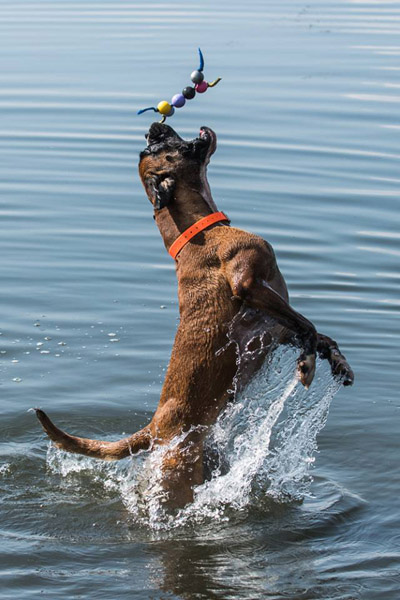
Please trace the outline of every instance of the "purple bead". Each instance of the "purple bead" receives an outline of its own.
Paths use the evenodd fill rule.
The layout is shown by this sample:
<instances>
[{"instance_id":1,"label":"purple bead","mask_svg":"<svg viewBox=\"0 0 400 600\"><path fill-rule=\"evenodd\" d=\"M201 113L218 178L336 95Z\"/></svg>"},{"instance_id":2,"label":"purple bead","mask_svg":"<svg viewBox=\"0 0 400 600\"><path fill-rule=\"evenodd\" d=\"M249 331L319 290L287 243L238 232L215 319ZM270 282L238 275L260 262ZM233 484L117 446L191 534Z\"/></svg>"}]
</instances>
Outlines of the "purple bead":
<instances>
[{"instance_id":1,"label":"purple bead","mask_svg":"<svg viewBox=\"0 0 400 600\"><path fill-rule=\"evenodd\" d=\"M171 101L171 105L177 108L183 107L186 101L185 97L180 93L173 96Z\"/></svg>"},{"instance_id":2,"label":"purple bead","mask_svg":"<svg viewBox=\"0 0 400 600\"><path fill-rule=\"evenodd\" d=\"M208 84L206 81L202 81L202 82L196 85L195 88L198 93L204 93L207 89L208 88Z\"/></svg>"}]
</instances>

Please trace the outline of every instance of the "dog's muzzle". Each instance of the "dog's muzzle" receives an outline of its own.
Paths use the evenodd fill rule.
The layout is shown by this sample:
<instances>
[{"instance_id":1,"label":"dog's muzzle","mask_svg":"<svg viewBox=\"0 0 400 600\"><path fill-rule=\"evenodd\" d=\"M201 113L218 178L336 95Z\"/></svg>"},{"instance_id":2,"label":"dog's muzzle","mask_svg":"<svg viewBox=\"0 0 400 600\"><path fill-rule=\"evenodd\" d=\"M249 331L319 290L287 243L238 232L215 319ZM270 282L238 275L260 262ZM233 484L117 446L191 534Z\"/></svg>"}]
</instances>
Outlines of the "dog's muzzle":
<instances>
[{"instance_id":1,"label":"dog's muzzle","mask_svg":"<svg viewBox=\"0 0 400 600\"><path fill-rule=\"evenodd\" d=\"M148 133L146 135L147 142L149 147L156 145L161 147L164 145L170 145L171 142L179 142L184 143L184 140L168 125L156 122L151 125Z\"/></svg>"},{"instance_id":2,"label":"dog's muzzle","mask_svg":"<svg viewBox=\"0 0 400 600\"><path fill-rule=\"evenodd\" d=\"M204 126L200 128L200 132L198 137L188 142L184 140L177 134L173 128L168 125L156 122L151 125L148 133L146 134L147 146L145 150L141 153L141 157L148 155L156 154L162 151L178 151L183 158L191 158L202 162L209 158L216 148L216 134L209 128Z\"/></svg>"}]
</instances>

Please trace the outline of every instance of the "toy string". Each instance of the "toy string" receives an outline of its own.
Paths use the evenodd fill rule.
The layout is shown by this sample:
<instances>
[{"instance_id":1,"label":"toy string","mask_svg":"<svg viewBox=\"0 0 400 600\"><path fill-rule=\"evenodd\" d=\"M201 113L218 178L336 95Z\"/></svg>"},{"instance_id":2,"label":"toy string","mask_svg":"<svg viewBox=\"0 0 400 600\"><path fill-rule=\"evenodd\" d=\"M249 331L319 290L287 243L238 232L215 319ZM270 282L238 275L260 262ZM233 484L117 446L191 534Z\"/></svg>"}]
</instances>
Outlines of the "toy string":
<instances>
[{"instance_id":1,"label":"toy string","mask_svg":"<svg viewBox=\"0 0 400 600\"><path fill-rule=\"evenodd\" d=\"M158 112L157 108L153 107L147 107L149 108L142 109L138 111L137 112L138 116L139 115L147 111L152 110L155 112Z\"/></svg>"}]
</instances>

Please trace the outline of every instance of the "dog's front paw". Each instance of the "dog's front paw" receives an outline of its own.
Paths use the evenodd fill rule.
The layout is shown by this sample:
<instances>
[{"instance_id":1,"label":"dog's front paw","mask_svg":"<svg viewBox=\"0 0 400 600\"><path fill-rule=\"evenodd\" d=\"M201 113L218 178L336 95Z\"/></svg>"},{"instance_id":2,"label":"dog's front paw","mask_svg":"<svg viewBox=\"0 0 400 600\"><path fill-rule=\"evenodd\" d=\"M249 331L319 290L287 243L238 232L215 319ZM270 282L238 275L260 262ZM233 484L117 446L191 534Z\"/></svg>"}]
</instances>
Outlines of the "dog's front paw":
<instances>
[{"instance_id":1,"label":"dog's front paw","mask_svg":"<svg viewBox=\"0 0 400 600\"><path fill-rule=\"evenodd\" d=\"M303 354L299 358L297 367L299 378L303 386L307 389L309 388L313 380L316 366L315 361L315 354Z\"/></svg>"},{"instance_id":2,"label":"dog's front paw","mask_svg":"<svg viewBox=\"0 0 400 600\"><path fill-rule=\"evenodd\" d=\"M354 382L354 374L350 366L343 355L337 350L333 350L331 354L331 361L330 359L332 373L335 377L340 378L344 386L351 386Z\"/></svg>"}]
</instances>

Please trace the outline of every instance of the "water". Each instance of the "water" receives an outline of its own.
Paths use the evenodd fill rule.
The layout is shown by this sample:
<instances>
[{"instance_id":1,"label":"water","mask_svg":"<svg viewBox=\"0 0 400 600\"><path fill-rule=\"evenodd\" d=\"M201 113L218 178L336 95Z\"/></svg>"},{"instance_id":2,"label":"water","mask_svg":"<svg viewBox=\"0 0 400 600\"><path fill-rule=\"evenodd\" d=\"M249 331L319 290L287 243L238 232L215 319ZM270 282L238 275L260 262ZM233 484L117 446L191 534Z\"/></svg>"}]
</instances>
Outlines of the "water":
<instances>
[{"instance_id":1,"label":"water","mask_svg":"<svg viewBox=\"0 0 400 600\"><path fill-rule=\"evenodd\" d=\"M399 58L400 2L357 1L321 2L186 3L78 2L1 2L0 170L1 258L0 382L1 598L140 598L397 600L399 595L398 390L399 283ZM284 354L275 390L276 365L270 365L270 379L257 379L216 426L210 443L221 455L221 473L199 489L193 506L170 523L136 493L150 468L144 456L114 465L63 455L50 448L29 408L39 405L71 432L114 440L147 424L156 406L177 322L176 285L172 261L166 254L135 168L152 115L135 116L135 111L178 93L197 64L196 46L204 49L206 78L224 77L219 86L178 111L171 122L180 134L192 139L202 124L214 128L220 140L208 174L215 201L235 224L266 237L273 244L295 308L313 320L320 331L337 339L356 373L355 387L336 389L324 364L319 366L318 379L308 395L293 382L293 356Z\"/></svg>"}]
</instances>

